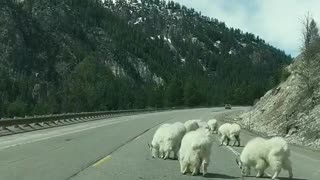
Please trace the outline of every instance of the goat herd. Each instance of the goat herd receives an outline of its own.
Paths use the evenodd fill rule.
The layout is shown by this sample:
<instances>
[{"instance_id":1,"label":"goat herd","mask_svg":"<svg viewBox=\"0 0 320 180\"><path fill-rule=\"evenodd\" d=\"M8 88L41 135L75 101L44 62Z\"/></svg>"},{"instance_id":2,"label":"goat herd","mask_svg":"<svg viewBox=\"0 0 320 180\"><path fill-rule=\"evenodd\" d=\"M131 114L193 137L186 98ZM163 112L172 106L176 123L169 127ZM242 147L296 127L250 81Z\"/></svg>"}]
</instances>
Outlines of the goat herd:
<instances>
[{"instance_id":1,"label":"goat herd","mask_svg":"<svg viewBox=\"0 0 320 180\"><path fill-rule=\"evenodd\" d=\"M182 174L190 173L195 176L201 172L204 177L205 176L210 160L211 149L213 142L213 134L218 134L221 138L221 145L223 145L226 140L226 145L228 145L230 140L234 141L233 146L237 143L240 147L240 135L241 127L237 124L225 123L218 128L217 120L212 119L207 122L204 122L200 120L189 120L184 123L178 122L171 124L163 124L158 128L153 137L151 144L148 144L153 158L160 158L165 159L169 158L171 152L173 152L173 158L179 160L180 166L180 170ZM261 177L264 175L264 171L270 166L273 171L272 179L276 179L283 168L289 172L289 178L293 178L291 163L289 158L290 154L290 150L286 141L281 137L275 137L268 140L258 137L249 141L243 149L239 159L235 160L241 170L242 176L249 176L251 167L255 169L257 173L256 177Z\"/></svg>"}]
</instances>

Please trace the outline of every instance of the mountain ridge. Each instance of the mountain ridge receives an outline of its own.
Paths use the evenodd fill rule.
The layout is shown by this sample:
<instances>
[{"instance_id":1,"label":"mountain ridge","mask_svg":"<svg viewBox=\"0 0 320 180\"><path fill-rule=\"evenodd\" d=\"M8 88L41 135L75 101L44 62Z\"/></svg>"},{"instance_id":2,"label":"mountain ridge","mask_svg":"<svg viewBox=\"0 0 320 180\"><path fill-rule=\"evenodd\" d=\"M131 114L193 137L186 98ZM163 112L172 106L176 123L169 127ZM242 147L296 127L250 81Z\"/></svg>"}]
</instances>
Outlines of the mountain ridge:
<instances>
[{"instance_id":1,"label":"mountain ridge","mask_svg":"<svg viewBox=\"0 0 320 180\"><path fill-rule=\"evenodd\" d=\"M273 87L280 81L282 69L291 61L291 57L267 44L261 39L249 33L243 33L240 29L227 28L225 24L215 19L203 16L194 10L173 2L155 1L112 1L108 0L103 3L96 0L61 0L53 1L27 0L20 2L5 0L1 9L0 19L2 23L0 33L0 74L2 74L0 115L5 116L20 116L30 114L45 114L54 113L154 107L193 106L203 105L209 106L227 103L240 104L252 104L255 99L263 95L265 91Z\"/></svg>"}]
</instances>

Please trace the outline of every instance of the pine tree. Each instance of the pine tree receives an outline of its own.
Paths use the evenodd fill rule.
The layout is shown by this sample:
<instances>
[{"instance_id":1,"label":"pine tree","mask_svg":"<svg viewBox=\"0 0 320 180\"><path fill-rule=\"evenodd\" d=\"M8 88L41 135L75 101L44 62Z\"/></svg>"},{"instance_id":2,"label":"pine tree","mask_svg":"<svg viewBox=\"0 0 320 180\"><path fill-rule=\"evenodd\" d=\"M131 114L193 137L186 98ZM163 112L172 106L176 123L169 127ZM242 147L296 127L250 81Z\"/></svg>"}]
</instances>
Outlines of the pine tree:
<instances>
[{"instance_id":1,"label":"pine tree","mask_svg":"<svg viewBox=\"0 0 320 180\"><path fill-rule=\"evenodd\" d=\"M304 63L303 70L301 74L305 81L307 86L307 90L309 95L312 95L314 87L314 83L311 82L311 70L313 65L314 65L315 56L319 51L320 53L319 46L320 42L319 35L319 31L317 25L315 21L311 16L312 15L308 14L305 17L303 24L303 33L302 31L303 39L303 43L302 52Z\"/></svg>"}]
</instances>

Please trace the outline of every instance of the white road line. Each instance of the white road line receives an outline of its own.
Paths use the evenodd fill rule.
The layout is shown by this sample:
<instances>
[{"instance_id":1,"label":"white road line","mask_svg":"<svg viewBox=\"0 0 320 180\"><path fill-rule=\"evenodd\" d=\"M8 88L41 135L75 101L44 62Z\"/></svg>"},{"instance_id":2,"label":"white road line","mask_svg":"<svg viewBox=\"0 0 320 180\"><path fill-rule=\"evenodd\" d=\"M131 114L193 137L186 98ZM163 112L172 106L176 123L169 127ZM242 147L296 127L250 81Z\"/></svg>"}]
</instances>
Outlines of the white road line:
<instances>
[{"instance_id":1,"label":"white road line","mask_svg":"<svg viewBox=\"0 0 320 180\"><path fill-rule=\"evenodd\" d=\"M240 156L240 153L235 150L229 146L226 146L227 148L237 156Z\"/></svg>"},{"instance_id":2,"label":"white road line","mask_svg":"<svg viewBox=\"0 0 320 180\"><path fill-rule=\"evenodd\" d=\"M126 119L128 120L123 120L110 122L102 125L98 125L82 129L69 132L64 133L51 136L43 138L38 139L25 142L19 143L14 144L2 147L0 147L0 150L6 149L12 147L19 145L23 145L35 142L44 140L53 138L66 135L75 133L84 131L97 128L106 126L119 123L125 122L133 120L137 120L135 119Z\"/></svg>"},{"instance_id":3,"label":"white road line","mask_svg":"<svg viewBox=\"0 0 320 180\"><path fill-rule=\"evenodd\" d=\"M133 140L136 140L140 138L142 136L140 135L138 136Z\"/></svg>"},{"instance_id":4,"label":"white road line","mask_svg":"<svg viewBox=\"0 0 320 180\"><path fill-rule=\"evenodd\" d=\"M91 166L96 167L97 167L101 165L101 164L105 162L112 157L110 156L112 155L109 155L105 157L100 160Z\"/></svg>"}]
</instances>

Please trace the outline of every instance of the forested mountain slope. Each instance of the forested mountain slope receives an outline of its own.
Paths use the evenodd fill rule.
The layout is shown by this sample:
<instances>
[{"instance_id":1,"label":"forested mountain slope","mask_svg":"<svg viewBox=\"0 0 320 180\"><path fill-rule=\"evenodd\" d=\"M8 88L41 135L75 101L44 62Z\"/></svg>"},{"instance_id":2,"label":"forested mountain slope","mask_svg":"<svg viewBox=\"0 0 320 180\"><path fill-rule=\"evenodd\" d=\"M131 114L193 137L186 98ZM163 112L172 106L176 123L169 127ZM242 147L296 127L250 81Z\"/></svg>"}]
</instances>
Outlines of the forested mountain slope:
<instances>
[{"instance_id":1,"label":"forested mountain slope","mask_svg":"<svg viewBox=\"0 0 320 180\"><path fill-rule=\"evenodd\" d=\"M155 0L129 1L121 0L117 1L83 0L29 0L19 1L5 0L0 3L0 116L19 116L33 114L41 114L135 108L184 106L217 105L227 103L247 105L263 95L267 91L279 83L282 70L292 59L283 52L267 44L261 38L249 33L244 33L238 29L227 28L223 22L202 15L194 10L176 3Z\"/></svg>"}]
</instances>

